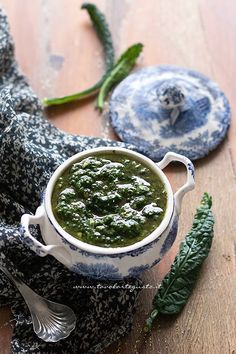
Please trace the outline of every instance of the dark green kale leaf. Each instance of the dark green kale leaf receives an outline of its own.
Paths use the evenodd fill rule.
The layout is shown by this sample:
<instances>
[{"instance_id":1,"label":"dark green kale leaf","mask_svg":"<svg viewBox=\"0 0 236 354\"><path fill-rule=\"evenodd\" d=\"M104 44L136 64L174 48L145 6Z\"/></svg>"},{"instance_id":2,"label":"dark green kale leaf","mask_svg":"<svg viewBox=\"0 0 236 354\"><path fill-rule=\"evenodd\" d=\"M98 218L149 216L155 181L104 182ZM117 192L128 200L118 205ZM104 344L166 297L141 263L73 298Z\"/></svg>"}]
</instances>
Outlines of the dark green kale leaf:
<instances>
[{"instance_id":1,"label":"dark green kale leaf","mask_svg":"<svg viewBox=\"0 0 236 354\"><path fill-rule=\"evenodd\" d=\"M104 106L104 102L109 92L113 86L117 84L125 78L133 68L136 62L136 60L140 54L143 48L143 44L139 43L137 43L128 48L121 56L117 62L114 66L112 70L107 76L100 89L97 101L97 107L101 110L103 110Z\"/></svg>"},{"instance_id":2,"label":"dark green kale leaf","mask_svg":"<svg viewBox=\"0 0 236 354\"><path fill-rule=\"evenodd\" d=\"M58 105L87 98L96 94L99 90L102 84L109 73L113 67L114 61L114 50L112 38L109 28L104 15L100 11L94 4L84 3L81 8L87 10L93 24L95 30L102 44L105 58L105 65L106 69L104 74L100 80L96 84L89 88L83 91L66 96L57 98L52 98L48 99L48 98L43 99L44 106L49 106Z\"/></svg>"},{"instance_id":3,"label":"dark green kale leaf","mask_svg":"<svg viewBox=\"0 0 236 354\"><path fill-rule=\"evenodd\" d=\"M212 199L207 193L204 193L200 206L196 212L193 223L192 228L180 245L179 251L171 267L170 271L163 280L153 300L153 309L146 321L145 332L149 332L151 329L154 321L158 314L164 314L171 315L180 313L187 301L193 289L202 264L205 259L208 255L211 247L213 236L214 219L211 211Z\"/></svg>"},{"instance_id":4,"label":"dark green kale leaf","mask_svg":"<svg viewBox=\"0 0 236 354\"><path fill-rule=\"evenodd\" d=\"M103 46L105 61L106 72L102 78L99 82L101 85L107 75L107 71L108 72L113 68L114 62L114 48L111 34L105 17L95 5L90 3L84 3L81 7L82 9L86 9L91 19L96 32Z\"/></svg>"}]
</instances>

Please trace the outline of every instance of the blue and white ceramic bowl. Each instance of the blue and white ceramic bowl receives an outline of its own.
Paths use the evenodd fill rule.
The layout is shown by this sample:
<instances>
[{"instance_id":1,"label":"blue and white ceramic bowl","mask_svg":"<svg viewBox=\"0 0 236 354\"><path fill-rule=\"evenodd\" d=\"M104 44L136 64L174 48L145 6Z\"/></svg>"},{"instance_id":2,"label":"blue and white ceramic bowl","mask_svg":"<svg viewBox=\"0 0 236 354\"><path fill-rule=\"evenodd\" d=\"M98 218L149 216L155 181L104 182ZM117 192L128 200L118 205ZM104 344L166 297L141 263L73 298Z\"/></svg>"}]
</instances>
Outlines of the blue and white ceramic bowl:
<instances>
[{"instance_id":1,"label":"blue and white ceramic bowl","mask_svg":"<svg viewBox=\"0 0 236 354\"><path fill-rule=\"evenodd\" d=\"M47 186L43 202L37 210L35 215L24 214L21 219L22 239L34 252L41 256L51 255L74 272L96 279L120 280L126 277L137 277L145 270L150 268L159 262L162 257L169 249L173 243L177 234L178 218L180 211L182 199L185 193L194 188L194 169L193 165L189 159L176 153L168 152L163 159L157 164L148 158L136 152L122 148L113 148L104 147L84 151L73 156L60 165L51 177ZM167 207L165 215L161 223L152 233L142 240L132 245L118 248L105 248L88 244L77 239L69 234L58 224L52 211L51 198L54 186L59 177L68 166L75 162L83 159L89 156L93 156L102 152L105 153L115 151L132 159L139 161L145 165L160 177L164 184L167 192ZM174 195L166 175L161 171L172 161L178 161L184 164L187 170L187 181ZM33 224L39 224L41 232L45 245L40 242L31 234L29 226Z\"/></svg>"}]
</instances>

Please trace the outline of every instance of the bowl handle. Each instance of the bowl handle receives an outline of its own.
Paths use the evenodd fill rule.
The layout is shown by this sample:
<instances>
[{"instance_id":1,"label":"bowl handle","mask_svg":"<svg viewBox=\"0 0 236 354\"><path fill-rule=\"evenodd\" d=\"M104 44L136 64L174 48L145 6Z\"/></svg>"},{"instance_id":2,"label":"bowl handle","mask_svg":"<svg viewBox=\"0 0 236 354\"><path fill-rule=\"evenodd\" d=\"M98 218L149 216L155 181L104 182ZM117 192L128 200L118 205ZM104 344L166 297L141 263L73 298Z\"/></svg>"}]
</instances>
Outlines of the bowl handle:
<instances>
[{"instance_id":1,"label":"bowl handle","mask_svg":"<svg viewBox=\"0 0 236 354\"><path fill-rule=\"evenodd\" d=\"M49 255L53 256L61 262L68 266L71 264L71 256L69 252L62 246L58 245L44 245L33 236L30 231L29 228L30 225L39 225L44 222L45 214L44 206L40 206L37 210L36 215L26 214L22 215L21 220L20 237L23 242L32 250L38 255L42 257Z\"/></svg>"},{"instance_id":2,"label":"bowl handle","mask_svg":"<svg viewBox=\"0 0 236 354\"><path fill-rule=\"evenodd\" d=\"M194 179L195 173L194 167L191 161L186 157L182 155L176 153L170 152L168 152L161 161L157 164L160 169L164 169L169 163L173 161L177 161L181 162L186 166L187 172L187 180L185 184L174 194L175 202L175 208L177 215L180 214L181 210L181 206L183 197L187 192L195 188L195 183Z\"/></svg>"}]
</instances>

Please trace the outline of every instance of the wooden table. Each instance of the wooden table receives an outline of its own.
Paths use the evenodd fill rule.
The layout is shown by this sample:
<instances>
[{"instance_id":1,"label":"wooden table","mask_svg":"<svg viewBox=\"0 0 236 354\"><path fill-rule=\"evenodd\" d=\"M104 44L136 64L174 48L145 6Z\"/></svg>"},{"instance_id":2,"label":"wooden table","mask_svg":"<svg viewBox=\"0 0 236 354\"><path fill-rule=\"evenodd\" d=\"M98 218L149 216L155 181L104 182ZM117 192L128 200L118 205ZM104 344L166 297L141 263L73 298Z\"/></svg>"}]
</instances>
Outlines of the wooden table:
<instances>
[{"instance_id":1,"label":"wooden table","mask_svg":"<svg viewBox=\"0 0 236 354\"><path fill-rule=\"evenodd\" d=\"M171 250L157 267L145 275L145 282L153 285L158 283L168 270L177 250L179 241L191 226L192 217L204 191L208 191L213 196L215 220L215 236L211 252L204 265L196 287L186 307L180 316L172 319L160 318L149 340L144 342L140 336L140 331L146 312L150 309L153 290L143 290L140 298L133 332L124 339L107 350L105 354L118 353L131 354L135 353L164 354L219 354L236 353L236 333L235 329L236 307L236 279L235 275L236 231L235 211L236 191L235 167L236 159L236 123L233 119L228 136L222 145L207 157L195 163L197 175L196 180L196 189L185 197L183 207L178 238ZM236 5L234 0L221 1L217 0L96 0L95 2L106 15L113 35L117 56L129 45L140 40L146 46L139 66L163 64L176 64L198 70L217 81L230 100L233 116L236 108ZM102 54L100 44L92 28L87 13L80 10L81 0L23 0L0 0L8 15L16 47L16 57L23 71L27 76L31 85L40 97L64 95L86 88L100 77L102 70ZM58 108L50 111L47 116L56 126L67 132L97 136L116 138L107 117L94 110L94 100L78 104L73 104L66 108ZM9 354L11 332L10 326L0 326L0 354ZM184 181L184 171L178 167L168 171L174 190ZM0 325L9 319L9 309L0 309Z\"/></svg>"}]
</instances>

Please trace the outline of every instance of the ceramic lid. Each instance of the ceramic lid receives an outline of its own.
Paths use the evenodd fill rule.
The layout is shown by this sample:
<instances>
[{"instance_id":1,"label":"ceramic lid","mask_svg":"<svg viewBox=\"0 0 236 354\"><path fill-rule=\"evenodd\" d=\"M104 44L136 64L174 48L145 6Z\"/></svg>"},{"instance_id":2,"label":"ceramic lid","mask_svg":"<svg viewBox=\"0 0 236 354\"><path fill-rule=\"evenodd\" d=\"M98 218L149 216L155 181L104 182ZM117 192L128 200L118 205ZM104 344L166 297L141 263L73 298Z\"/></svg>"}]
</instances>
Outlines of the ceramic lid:
<instances>
[{"instance_id":1,"label":"ceramic lid","mask_svg":"<svg viewBox=\"0 0 236 354\"><path fill-rule=\"evenodd\" d=\"M201 73L177 66L158 66L145 68L129 76L117 86L113 93L110 101L109 112L114 129L121 139L136 146L137 150L156 161L160 160L169 150L186 156L193 160L201 158L217 147L226 135L229 126L231 114L228 100L218 86Z\"/></svg>"}]
</instances>

